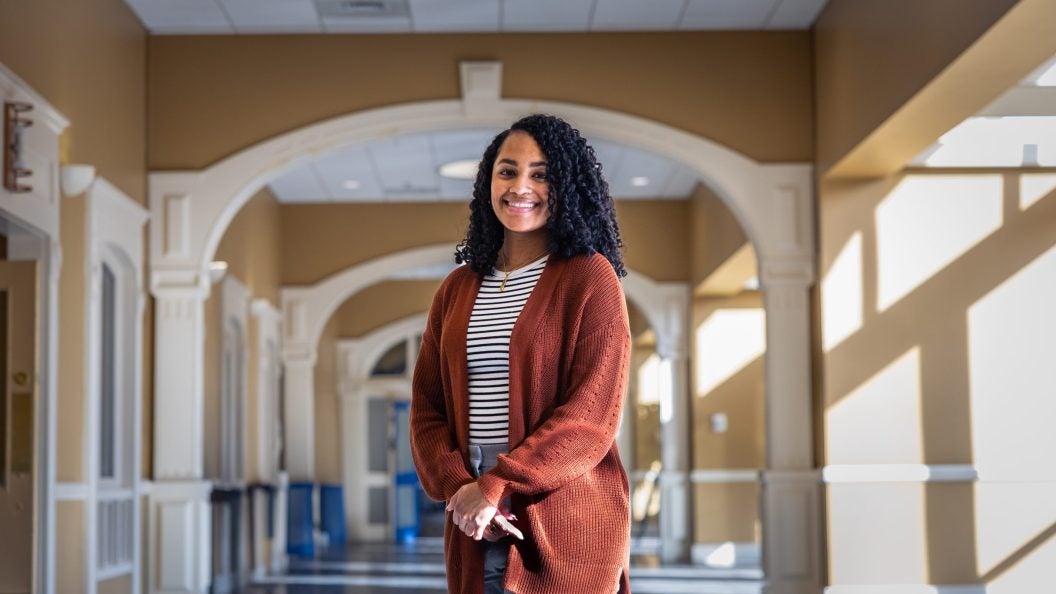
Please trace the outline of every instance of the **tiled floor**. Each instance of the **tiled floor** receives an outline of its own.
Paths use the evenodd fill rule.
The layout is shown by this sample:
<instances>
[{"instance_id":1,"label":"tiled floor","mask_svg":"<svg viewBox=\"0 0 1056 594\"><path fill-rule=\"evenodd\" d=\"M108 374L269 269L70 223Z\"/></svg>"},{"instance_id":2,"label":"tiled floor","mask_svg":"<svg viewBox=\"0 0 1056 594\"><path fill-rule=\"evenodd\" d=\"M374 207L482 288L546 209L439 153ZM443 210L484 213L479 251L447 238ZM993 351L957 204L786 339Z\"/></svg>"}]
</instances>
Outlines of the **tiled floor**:
<instances>
[{"instance_id":1,"label":"tiled floor","mask_svg":"<svg viewBox=\"0 0 1056 594\"><path fill-rule=\"evenodd\" d=\"M412 546L372 544L366 545L350 545L344 550L320 554L316 559L291 561L290 571L285 575L266 578L241 591L245 594L430 594L446 592L441 542L427 539ZM654 555L634 555L632 559L632 590L637 594L760 594L762 587L762 574L758 568L738 568L720 569L683 565L662 565Z\"/></svg>"}]
</instances>

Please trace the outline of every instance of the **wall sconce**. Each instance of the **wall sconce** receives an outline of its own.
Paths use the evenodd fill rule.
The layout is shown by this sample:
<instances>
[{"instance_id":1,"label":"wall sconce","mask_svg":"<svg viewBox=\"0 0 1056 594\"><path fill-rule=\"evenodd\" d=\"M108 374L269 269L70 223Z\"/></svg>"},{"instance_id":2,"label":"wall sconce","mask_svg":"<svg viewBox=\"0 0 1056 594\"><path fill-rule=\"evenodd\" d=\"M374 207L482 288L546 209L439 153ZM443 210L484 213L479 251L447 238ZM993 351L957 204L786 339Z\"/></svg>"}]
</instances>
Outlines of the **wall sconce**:
<instances>
[{"instance_id":1,"label":"wall sconce","mask_svg":"<svg viewBox=\"0 0 1056 594\"><path fill-rule=\"evenodd\" d=\"M228 268L228 263L224 261L214 261L209 263L208 271L209 279L212 284L217 284L223 279L227 272Z\"/></svg>"},{"instance_id":2,"label":"wall sconce","mask_svg":"<svg viewBox=\"0 0 1056 594\"><path fill-rule=\"evenodd\" d=\"M91 185L95 177L95 167L90 165L74 164L65 165L60 168L60 185L63 195L70 197L79 195L87 190Z\"/></svg>"},{"instance_id":3,"label":"wall sconce","mask_svg":"<svg viewBox=\"0 0 1056 594\"><path fill-rule=\"evenodd\" d=\"M31 192L33 187L20 184L18 179L32 175L32 171L25 167L23 159L23 136L25 129L32 125L33 121L20 115L33 109L32 104L21 102L4 102L4 135L3 180L4 188L10 192L17 193Z\"/></svg>"}]
</instances>

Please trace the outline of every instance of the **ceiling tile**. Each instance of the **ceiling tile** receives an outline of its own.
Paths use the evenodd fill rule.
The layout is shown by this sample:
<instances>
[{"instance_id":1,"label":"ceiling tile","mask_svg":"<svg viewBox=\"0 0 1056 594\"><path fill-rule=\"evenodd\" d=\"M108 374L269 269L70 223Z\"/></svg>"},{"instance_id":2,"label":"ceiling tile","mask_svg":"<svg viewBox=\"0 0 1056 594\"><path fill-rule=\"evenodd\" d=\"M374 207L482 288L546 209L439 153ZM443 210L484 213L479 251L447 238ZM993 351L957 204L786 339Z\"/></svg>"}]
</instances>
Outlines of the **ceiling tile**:
<instances>
[{"instance_id":1,"label":"ceiling tile","mask_svg":"<svg viewBox=\"0 0 1056 594\"><path fill-rule=\"evenodd\" d=\"M679 23L679 29L763 29L778 0L689 0L685 13Z\"/></svg>"},{"instance_id":2,"label":"ceiling tile","mask_svg":"<svg viewBox=\"0 0 1056 594\"><path fill-rule=\"evenodd\" d=\"M455 32L484 31L497 32L499 28L499 0L482 1L478 0L410 0L410 9L413 28L415 32Z\"/></svg>"},{"instance_id":3,"label":"ceiling tile","mask_svg":"<svg viewBox=\"0 0 1056 594\"><path fill-rule=\"evenodd\" d=\"M312 170L310 163L306 161L298 164L289 170L281 174L271 181L269 185L273 193L279 201L284 203L303 202L330 202L330 197L319 181Z\"/></svg>"},{"instance_id":4,"label":"ceiling tile","mask_svg":"<svg viewBox=\"0 0 1056 594\"><path fill-rule=\"evenodd\" d=\"M506 31L587 31L590 21L594 0L502 0L502 29Z\"/></svg>"},{"instance_id":5,"label":"ceiling tile","mask_svg":"<svg viewBox=\"0 0 1056 594\"><path fill-rule=\"evenodd\" d=\"M368 147L382 187L388 197L400 197L413 198L431 192L435 195L439 185L439 178L433 156L430 136L426 134L409 134L370 143Z\"/></svg>"},{"instance_id":6,"label":"ceiling tile","mask_svg":"<svg viewBox=\"0 0 1056 594\"><path fill-rule=\"evenodd\" d=\"M385 195L379 181L370 154L364 146L353 146L336 150L316 160L313 164L318 178L332 197L337 201L353 201L367 199L380 199ZM354 180L358 187L352 188L345 187L345 181Z\"/></svg>"},{"instance_id":7,"label":"ceiling tile","mask_svg":"<svg viewBox=\"0 0 1056 594\"><path fill-rule=\"evenodd\" d=\"M684 8L686 0L597 0L591 25L591 30L669 30L674 28Z\"/></svg>"},{"instance_id":8,"label":"ceiling tile","mask_svg":"<svg viewBox=\"0 0 1056 594\"><path fill-rule=\"evenodd\" d=\"M501 130L497 129L480 129L476 130L462 130L437 132L433 134L432 140L437 166L453 161L467 159L479 159L492 140Z\"/></svg>"},{"instance_id":9,"label":"ceiling tile","mask_svg":"<svg viewBox=\"0 0 1056 594\"><path fill-rule=\"evenodd\" d=\"M317 31L321 29L317 13L311 0L219 0L233 23L235 30L239 32L247 32L264 30Z\"/></svg>"},{"instance_id":10,"label":"ceiling tile","mask_svg":"<svg viewBox=\"0 0 1056 594\"><path fill-rule=\"evenodd\" d=\"M780 0L772 14L766 26L771 29L807 29L811 27L822 9L826 4L828 0Z\"/></svg>"},{"instance_id":11,"label":"ceiling tile","mask_svg":"<svg viewBox=\"0 0 1056 594\"><path fill-rule=\"evenodd\" d=\"M668 198L679 198L684 199L690 197L700 181L700 177L698 172L678 162L661 191L661 196Z\"/></svg>"},{"instance_id":12,"label":"ceiling tile","mask_svg":"<svg viewBox=\"0 0 1056 594\"><path fill-rule=\"evenodd\" d=\"M129 4L147 28L152 32L196 32L209 33L232 32L231 25L221 7L212 0L130 0Z\"/></svg>"},{"instance_id":13,"label":"ceiling tile","mask_svg":"<svg viewBox=\"0 0 1056 594\"><path fill-rule=\"evenodd\" d=\"M610 184L619 189L612 191L613 195L622 198L651 198L660 196L664 186L675 167L675 162L663 157L637 148L627 147L619 170L614 177L609 178ZM637 186L632 183L632 178L641 177L647 178L648 184L644 186Z\"/></svg>"},{"instance_id":14,"label":"ceiling tile","mask_svg":"<svg viewBox=\"0 0 1056 594\"><path fill-rule=\"evenodd\" d=\"M626 150L623 146L603 140L588 139L589 144L594 148L597 161L602 165L602 173L605 179L611 184L613 180L619 173Z\"/></svg>"}]
</instances>

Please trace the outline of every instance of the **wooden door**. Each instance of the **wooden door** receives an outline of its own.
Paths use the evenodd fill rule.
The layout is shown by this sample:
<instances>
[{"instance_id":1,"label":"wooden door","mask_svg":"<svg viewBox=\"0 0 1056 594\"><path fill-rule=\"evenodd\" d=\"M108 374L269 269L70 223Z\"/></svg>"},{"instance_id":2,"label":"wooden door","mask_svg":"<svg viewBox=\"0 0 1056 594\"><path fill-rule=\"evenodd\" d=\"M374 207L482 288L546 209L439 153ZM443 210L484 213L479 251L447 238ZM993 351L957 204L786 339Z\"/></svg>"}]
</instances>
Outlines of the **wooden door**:
<instances>
[{"instance_id":1,"label":"wooden door","mask_svg":"<svg viewBox=\"0 0 1056 594\"><path fill-rule=\"evenodd\" d=\"M0 262L0 376L3 380L0 384L0 528L0 593L30 593L32 586L33 565L34 479L35 400L37 393L37 333L36 262Z\"/></svg>"}]
</instances>

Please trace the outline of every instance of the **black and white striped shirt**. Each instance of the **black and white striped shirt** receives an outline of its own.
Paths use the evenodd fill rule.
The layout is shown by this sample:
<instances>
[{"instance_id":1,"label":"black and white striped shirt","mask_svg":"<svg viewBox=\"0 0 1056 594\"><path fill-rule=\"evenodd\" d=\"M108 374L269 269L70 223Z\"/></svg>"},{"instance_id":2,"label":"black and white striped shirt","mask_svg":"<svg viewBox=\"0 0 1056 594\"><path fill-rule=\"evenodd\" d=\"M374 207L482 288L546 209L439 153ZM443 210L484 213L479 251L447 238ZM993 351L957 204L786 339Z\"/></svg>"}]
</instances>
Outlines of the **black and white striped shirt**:
<instances>
[{"instance_id":1,"label":"black and white striped shirt","mask_svg":"<svg viewBox=\"0 0 1056 594\"><path fill-rule=\"evenodd\" d=\"M469 427L469 443L479 445L508 443L509 401L509 350L511 333L516 321L545 267L547 256L509 273L503 292L498 291L506 273L493 272L484 278L473 307L467 334L467 363L470 410Z\"/></svg>"}]
</instances>

